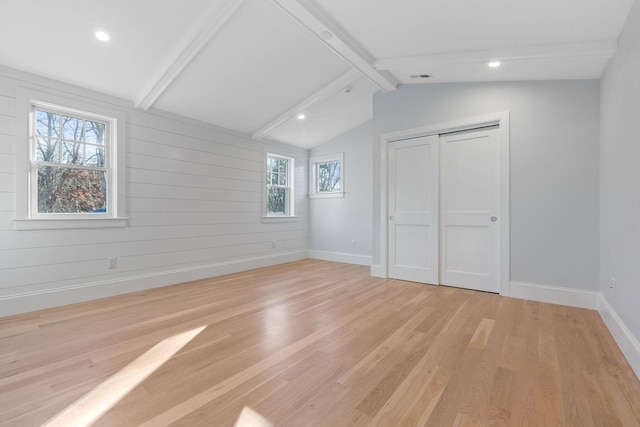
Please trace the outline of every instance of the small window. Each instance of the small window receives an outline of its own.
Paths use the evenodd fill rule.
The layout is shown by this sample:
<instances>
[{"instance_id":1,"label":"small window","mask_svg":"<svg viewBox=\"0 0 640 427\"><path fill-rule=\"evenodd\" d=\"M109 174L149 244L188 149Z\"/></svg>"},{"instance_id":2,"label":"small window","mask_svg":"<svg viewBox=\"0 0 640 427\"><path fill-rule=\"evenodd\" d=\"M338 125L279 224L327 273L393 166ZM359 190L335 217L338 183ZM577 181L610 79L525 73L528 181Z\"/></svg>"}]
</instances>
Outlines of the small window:
<instances>
[{"instance_id":1,"label":"small window","mask_svg":"<svg viewBox=\"0 0 640 427\"><path fill-rule=\"evenodd\" d=\"M309 196L313 198L326 197L344 197L344 170L343 153L337 154L310 158L310 187Z\"/></svg>"},{"instance_id":2,"label":"small window","mask_svg":"<svg viewBox=\"0 0 640 427\"><path fill-rule=\"evenodd\" d=\"M294 184L293 179L294 159L287 157L271 154L267 154L266 167L266 216L273 217L281 216L290 217L294 216Z\"/></svg>"},{"instance_id":3,"label":"small window","mask_svg":"<svg viewBox=\"0 0 640 427\"><path fill-rule=\"evenodd\" d=\"M126 225L124 205L124 141L118 141L124 138L124 114L95 105L20 88L17 99L19 103L24 102L25 108L17 119L24 120L24 133L17 134L22 145L18 152L20 169L28 179L16 189L18 202L16 224L17 229L36 229L118 227Z\"/></svg>"}]
</instances>

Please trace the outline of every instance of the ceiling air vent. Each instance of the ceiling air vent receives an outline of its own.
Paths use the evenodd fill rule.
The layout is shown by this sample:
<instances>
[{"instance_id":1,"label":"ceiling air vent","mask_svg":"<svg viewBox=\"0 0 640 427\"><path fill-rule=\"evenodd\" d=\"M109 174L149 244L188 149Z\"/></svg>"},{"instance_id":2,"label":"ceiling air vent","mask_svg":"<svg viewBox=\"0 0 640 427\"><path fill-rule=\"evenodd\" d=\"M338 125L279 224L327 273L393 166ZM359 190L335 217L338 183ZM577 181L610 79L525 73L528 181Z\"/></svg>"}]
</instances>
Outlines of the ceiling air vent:
<instances>
[{"instance_id":1,"label":"ceiling air vent","mask_svg":"<svg viewBox=\"0 0 640 427\"><path fill-rule=\"evenodd\" d=\"M429 74L421 74L417 75L411 75L410 77L413 79L426 79L431 78L431 75Z\"/></svg>"}]
</instances>

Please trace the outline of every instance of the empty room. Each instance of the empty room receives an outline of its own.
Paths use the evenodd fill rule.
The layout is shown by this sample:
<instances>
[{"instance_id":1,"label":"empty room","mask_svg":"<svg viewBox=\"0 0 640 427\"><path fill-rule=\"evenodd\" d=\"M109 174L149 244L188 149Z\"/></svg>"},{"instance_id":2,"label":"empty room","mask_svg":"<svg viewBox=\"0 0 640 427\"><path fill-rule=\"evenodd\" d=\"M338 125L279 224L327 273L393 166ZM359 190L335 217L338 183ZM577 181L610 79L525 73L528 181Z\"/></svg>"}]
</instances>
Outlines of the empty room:
<instances>
[{"instance_id":1,"label":"empty room","mask_svg":"<svg viewBox=\"0 0 640 427\"><path fill-rule=\"evenodd\" d=\"M2 0L0 10L0 426L415 426L448 427L531 426L640 426L640 5L637 0L183 0L57 0Z\"/></svg>"}]
</instances>

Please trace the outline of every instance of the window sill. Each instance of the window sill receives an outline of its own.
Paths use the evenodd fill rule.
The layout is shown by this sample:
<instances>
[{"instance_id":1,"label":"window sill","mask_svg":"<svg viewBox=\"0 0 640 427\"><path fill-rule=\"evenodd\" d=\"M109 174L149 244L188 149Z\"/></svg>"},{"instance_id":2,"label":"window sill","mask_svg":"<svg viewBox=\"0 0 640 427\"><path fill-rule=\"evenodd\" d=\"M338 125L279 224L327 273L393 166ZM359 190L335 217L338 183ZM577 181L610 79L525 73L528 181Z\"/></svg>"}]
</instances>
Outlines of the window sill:
<instances>
[{"instance_id":1,"label":"window sill","mask_svg":"<svg viewBox=\"0 0 640 427\"><path fill-rule=\"evenodd\" d=\"M344 192L326 192L324 193L311 193L309 194L309 198L343 198L345 194Z\"/></svg>"},{"instance_id":2,"label":"window sill","mask_svg":"<svg viewBox=\"0 0 640 427\"><path fill-rule=\"evenodd\" d=\"M273 215L275 216L263 216L262 218L262 222L265 223L269 223L288 222L295 222L299 219L298 218L297 216L277 216Z\"/></svg>"},{"instance_id":3,"label":"window sill","mask_svg":"<svg viewBox=\"0 0 640 427\"><path fill-rule=\"evenodd\" d=\"M127 218L89 218L81 219L77 218L69 219L62 218L50 219L14 219L15 230L48 230L71 229L88 229L111 228L119 228L126 227L127 223Z\"/></svg>"}]
</instances>

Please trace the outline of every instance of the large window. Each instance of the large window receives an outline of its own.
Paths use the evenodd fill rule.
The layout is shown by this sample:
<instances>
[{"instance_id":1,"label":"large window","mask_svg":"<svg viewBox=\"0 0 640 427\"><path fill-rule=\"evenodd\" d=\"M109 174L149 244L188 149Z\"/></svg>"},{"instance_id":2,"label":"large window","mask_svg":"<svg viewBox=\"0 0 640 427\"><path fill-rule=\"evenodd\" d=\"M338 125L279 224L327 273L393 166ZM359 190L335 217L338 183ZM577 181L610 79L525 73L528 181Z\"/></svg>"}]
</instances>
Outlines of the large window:
<instances>
[{"instance_id":1,"label":"large window","mask_svg":"<svg viewBox=\"0 0 640 427\"><path fill-rule=\"evenodd\" d=\"M309 184L310 186L309 197L344 197L344 168L343 153L310 158L310 175Z\"/></svg>"},{"instance_id":2,"label":"large window","mask_svg":"<svg viewBox=\"0 0 640 427\"><path fill-rule=\"evenodd\" d=\"M273 154L267 154L266 163L266 216L285 216L289 217L294 215L294 182L293 178L294 162L293 158L286 157Z\"/></svg>"},{"instance_id":3,"label":"large window","mask_svg":"<svg viewBox=\"0 0 640 427\"><path fill-rule=\"evenodd\" d=\"M63 99L51 94L34 94L27 89L18 92L18 102L26 102L25 114L17 116L18 120L24 120L25 135L18 131L19 141L24 144L18 153L18 163L27 177L18 187L17 229L42 228L88 228L108 226L124 226L124 146L118 139L124 136L124 114L74 100Z\"/></svg>"}]
</instances>

